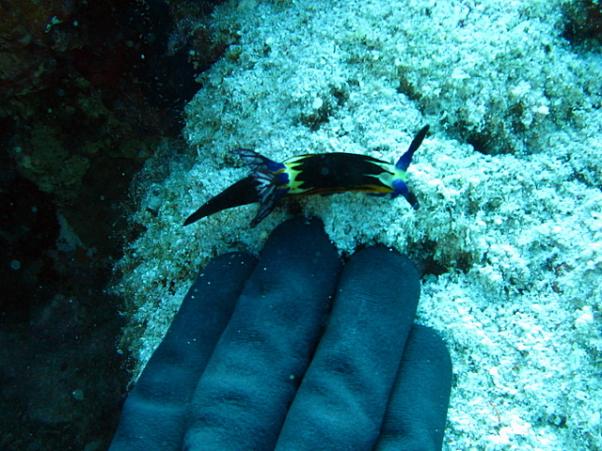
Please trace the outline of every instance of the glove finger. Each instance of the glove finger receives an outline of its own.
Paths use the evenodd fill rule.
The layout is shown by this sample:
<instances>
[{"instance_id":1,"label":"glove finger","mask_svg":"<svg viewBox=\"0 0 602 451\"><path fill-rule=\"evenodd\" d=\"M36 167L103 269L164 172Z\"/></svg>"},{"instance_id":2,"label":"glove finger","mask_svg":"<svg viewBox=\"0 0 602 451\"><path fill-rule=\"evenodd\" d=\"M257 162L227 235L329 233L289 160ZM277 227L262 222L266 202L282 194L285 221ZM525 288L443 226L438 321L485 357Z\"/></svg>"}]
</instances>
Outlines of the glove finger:
<instances>
[{"instance_id":1,"label":"glove finger","mask_svg":"<svg viewBox=\"0 0 602 451\"><path fill-rule=\"evenodd\" d=\"M190 414L191 422L184 441L184 449L222 450L227 449L253 450L272 449L288 408L318 340L329 306L329 296L333 293L340 264L336 250L323 231L321 222L315 220L308 224L301 220L292 220L278 227L272 234L265 246L255 270L246 284L232 317L220 340L195 392Z\"/></svg>"},{"instance_id":2,"label":"glove finger","mask_svg":"<svg viewBox=\"0 0 602 451\"><path fill-rule=\"evenodd\" d=\"M394 390L392 394L376 449L381 450L419 449L424 450L441 450L451 387L452 366L450 356L444 342L432 328L414 325L405 348Z\"/></svg>"},{"instance_id":3,"label":"glove finger","mask_svg":"<svg viewBox=\"0 0 602 451\"><path fill-rule=\"evenodd\" d=\"M200 376L219 338L231 315L244 283L255 265L255 258L247 254L231 253L219 257L210 262L197 278L189 290L164 339L154 353L124 404L121 420L110 450L179 450L184 430L184 414Z\"/></svg>"},{"instance_id":4,"label":"glove finger","mask_svg":"<svg viewBox=\"0 0 602 451\"><path fill-rule=\"evenodd\" d=\"M325 333L289 411L276 449L371 449L377 439L390 392L393 386L406 339L414 319L420 289L417 271L409 259L383 247L367 248L354 255L343 270L333 310Z\"/></svg>"}]
</instances>

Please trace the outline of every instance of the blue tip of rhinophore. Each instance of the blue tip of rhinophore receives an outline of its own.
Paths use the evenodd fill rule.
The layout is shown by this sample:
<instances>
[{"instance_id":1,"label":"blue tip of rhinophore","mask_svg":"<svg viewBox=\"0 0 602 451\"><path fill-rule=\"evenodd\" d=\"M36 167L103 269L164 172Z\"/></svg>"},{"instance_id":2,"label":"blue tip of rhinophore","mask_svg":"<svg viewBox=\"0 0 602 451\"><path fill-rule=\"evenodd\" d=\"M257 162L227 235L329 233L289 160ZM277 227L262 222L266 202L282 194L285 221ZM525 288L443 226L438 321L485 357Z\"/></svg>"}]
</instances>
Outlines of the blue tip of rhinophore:
<instances>
[{"instance_id":1,"label":"blue tip of rhinophore","mask_svg":"<svg viewBox=\"0 0 602 451\"><path fill-rule=\"evenodd\" d=\"M395 180L392 185L393 189L393 191L391 194L395 197L401 195L405 196L409 191L407 185L404 181L400 180Z\"/></svg>"},{"instance_id":2,"label":"blue tip of rhinophore","mask_svg":"<svg viewBox=\"0 0 602 451\"><path fill-rule=\"evenodd\" d=\"M409 166L411 162L414 152L419 148L423 141L429 129L429 125L427 124L418 132L412 141L408 149L400 158L395 165L396 168L405 171Z\"/></svg>"}]
</instances>

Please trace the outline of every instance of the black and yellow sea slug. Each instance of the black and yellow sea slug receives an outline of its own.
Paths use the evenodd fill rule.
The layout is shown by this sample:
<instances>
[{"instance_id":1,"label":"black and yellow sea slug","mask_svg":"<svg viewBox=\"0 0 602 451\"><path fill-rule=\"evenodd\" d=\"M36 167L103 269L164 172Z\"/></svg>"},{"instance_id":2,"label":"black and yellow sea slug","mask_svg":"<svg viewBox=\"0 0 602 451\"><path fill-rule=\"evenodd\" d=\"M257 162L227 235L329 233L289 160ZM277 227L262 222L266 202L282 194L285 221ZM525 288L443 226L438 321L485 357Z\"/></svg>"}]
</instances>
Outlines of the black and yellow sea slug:
<instances>
[{"instance_id":1,"label":"black and yellow sea slug","mask_svg":"<svg viewBox=\"0 0 602 451\"><path fill-rule=\"evenodd\" d=\"M276 162L250 149L239 149L235 151L251 168L251 174L232 185L222 192L209 200L185 220L184 225L188 225L222 210L247 204L259 202L259 209L251 224L253 228L266 217L284 197L318 194L324 195L350 191L364 192L376 195L390 194L392 198L402 195L413 207L417 208L416 198L409 190L407 184L407 169L411 162L414 153L420 146L430 126L426 125L415 136L408 149L395 164L383 161L366 155L343 153L306 154L292 157L282 162Z\"/></svg>"}]
</instances>

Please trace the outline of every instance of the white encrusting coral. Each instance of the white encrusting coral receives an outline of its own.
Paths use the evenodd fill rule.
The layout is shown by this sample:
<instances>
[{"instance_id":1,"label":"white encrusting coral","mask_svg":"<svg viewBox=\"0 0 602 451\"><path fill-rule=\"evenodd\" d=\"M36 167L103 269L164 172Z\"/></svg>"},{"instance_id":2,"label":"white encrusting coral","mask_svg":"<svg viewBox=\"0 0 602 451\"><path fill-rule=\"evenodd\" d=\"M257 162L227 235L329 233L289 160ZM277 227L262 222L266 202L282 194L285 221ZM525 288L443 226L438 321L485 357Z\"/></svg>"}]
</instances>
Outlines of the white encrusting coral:
<instances>
[{"instance_id":1,"label":"white encrusting coral","mask_svg":"<svg viewBox=\"0 0 602 451\"><path fill-rule=\"evenodd\" d=\"M250 147L278 161L298 153L339 151L363 153L394 161L407 147L414 133L427 122L432 128L409 169L411 187L422 207L414 212L402 198L392 200L355 194L308 198L303 205L306 214L322 217L328 234L342 252L351 252L359 244L380 242L429 260L440 270L425 276L417 320L438 329L448 341L456 374L445 441L447 449L585 450L602 448L601 312L602 308L602 54L574 48L561 37L566 0L494 1L364 1L356 0L260 2L245 0L218 6L212 25L215 32L235 38L224 57L202 76L202 87L187 108L186 139L197 154L192 167L174 162L165 181L139 185L147 193L133 219L147 228L118 265L124 276L116 288L128 301L125 308L131 319L124 340L143 366L161 337L196 271L214 255L237 248L258 252L269 232L288 215L284 208L278 209L255 229L247 227L257 206L246 206L221 212L185 229L181 221L199 205L247 173L228 151L238 146Z\"/></svg>"}]
</instances>

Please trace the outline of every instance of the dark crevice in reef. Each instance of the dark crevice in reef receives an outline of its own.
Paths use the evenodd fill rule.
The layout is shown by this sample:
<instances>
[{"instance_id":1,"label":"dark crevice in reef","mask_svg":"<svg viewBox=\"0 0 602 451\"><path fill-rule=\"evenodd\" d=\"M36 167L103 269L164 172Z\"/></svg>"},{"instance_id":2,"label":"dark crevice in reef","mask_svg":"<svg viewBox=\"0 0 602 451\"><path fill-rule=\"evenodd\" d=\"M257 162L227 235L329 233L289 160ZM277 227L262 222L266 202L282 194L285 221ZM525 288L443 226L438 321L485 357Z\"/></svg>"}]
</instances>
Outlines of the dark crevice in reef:
<instances>
[{"instance_id":1,"label":"dark crevice in reef","mask_svg":"<svg viewBox=\"0 0 602 451\"><path fill-rule=\"evenodd\" d=\"M42 2L0 1L0 216L0 254L2 258L0 309L0 450L105 450L116 424L129 375L124 366L126 359L115 351L122 324L118 311L122 301L104 293L115 260L129 236L125 227L130 179L164 138L179 139L183 106L199 88L194 81L197 74L211 66L226 46L211 36L203 22L217 1L111 0L101 2L52 0Z\"/></svg>"},{"instance_id":2,"label":"dark crevice in reef","mask_svg":"<svg viewBox=\"0 0 602 451\"><path fill-rule=\"evenodd\" d=\"M574 2L568 3L563 6L564 18L565 16L564 29L562 35L568 42L575 46L600 51L602 42L602 3L591 0L581 0Z\"/></svg>"},{"instance_id":3,"label":"dark crevice in reef","mask_svg":"<svg viewBox=\"0 0 602 451\"><path fill-rule=\"evenodd\" d=\"M324 124L328 122L333 115L345 104L349 97L348 86L344 85L340 86L331 85L328 91L319 96L320 105L318 106L314 105L307 111L302 112L298 117L299 122L311 130L316 131Z\"/></svg>"},{"instance_id":4,"label":"dark crevice in reef","mask_svg":"<svg viewBox=\"0 0 602 451\"><path fill-rule=\"evenodd\" d=\"M453 264L446 266L435 258L438 243L429 240L409 244L407 249L406 254L415 265L421 277L432 275L439 276L452 270L455 271L459 270L465 273L469 271L473 264L472 257L466 253L461 253L453 259ZM351 254L344 253L342 257L344 264L350 259L352 255L374 244L372 243L358 245Z\"/></svg>"},{"instance_id":5,"label":"dark crevice in reef","mask_svg":"<svg viewBox=\"0 0 602 451\"><path fill-rule=\"evenodd\" d=\"M439 276L450 271L450 267L444 265L435 259L436 250L438 246L436 242L430 241L413 243L408 248L407 254L416 265L422 277L429 275ZM467 254L460 254L455 256L453 267L454 270L459 270L465 273L469 271L473 264L471 256Z\"/></svg>"}]
</instances>

